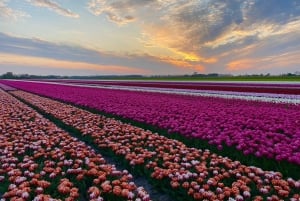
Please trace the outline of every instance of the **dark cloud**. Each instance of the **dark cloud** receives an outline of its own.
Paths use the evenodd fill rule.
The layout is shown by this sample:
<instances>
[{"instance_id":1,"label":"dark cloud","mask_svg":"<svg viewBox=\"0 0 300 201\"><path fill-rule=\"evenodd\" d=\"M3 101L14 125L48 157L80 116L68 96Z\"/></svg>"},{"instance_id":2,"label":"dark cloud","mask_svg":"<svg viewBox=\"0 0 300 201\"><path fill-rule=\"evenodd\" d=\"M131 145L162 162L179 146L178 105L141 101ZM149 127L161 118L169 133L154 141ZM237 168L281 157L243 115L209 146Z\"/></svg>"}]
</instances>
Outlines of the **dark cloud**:
<instances>
[{"instance_id":1,"label":"dark cloud","mask_svg":"<svg viewBox=\"0 0 300 201\"><path fill-rule=\"evenodd\" d=\"M250 23L256 22L260 20L268 21L276 23L282 23L280 24L287 23L290 19L291 18L296 17L300 15L300 1L290 0L285 1L269 0L259 0L253 1L254 0L250 1L252 5L248 8L245 8L246 16L248 20L249 24Z\"/></svg>"},{"instance_id":2,"label":"dark cloud","mask_svg":"<svg viewBox=\"0 0 300 201\"><path fill-rule=\"evenodd\" d=\"M183 6L179 11L174 12L167 18L174 20L175 25L181 28L186 35L186 39L193 39L191 42L200 44L209 41L214 40L230 27L234 24L239 24L243 22L243 18L241 10L238 1L223 1L209 1L203 4L199 3L194 3L187 6Z\"/></svg>"}]
</instances>

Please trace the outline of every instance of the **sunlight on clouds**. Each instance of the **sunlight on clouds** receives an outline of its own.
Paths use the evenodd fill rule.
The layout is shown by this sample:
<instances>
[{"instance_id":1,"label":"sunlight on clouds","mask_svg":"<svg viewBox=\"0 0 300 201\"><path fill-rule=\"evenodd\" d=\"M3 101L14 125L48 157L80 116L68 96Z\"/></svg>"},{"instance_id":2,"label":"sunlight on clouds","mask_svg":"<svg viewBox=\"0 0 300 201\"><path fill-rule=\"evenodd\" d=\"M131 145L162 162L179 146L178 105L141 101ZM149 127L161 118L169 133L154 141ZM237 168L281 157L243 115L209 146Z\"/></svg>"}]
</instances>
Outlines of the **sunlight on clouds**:
<instances>
[{"instance_id":1,"label":"sunlight on clouds","mask_svg":"<svg viewBox=\"0 0 300 201\"><path fill-rule=\"evenodd\" d=\"M143 33L142 38L139 39L142 44L144 44L144 47L150 49L156 47L163 49L167 52L172 52L172 57L179 59L185 60L187 62L194 62L213 63L217 62L217 58L206 58L202 57L196 53L194 52L190 52L183 50L182 51L180 47L178 47L179 44L184 43L185 39L185 38L179 35L173 33L176 31L169 28L165 28L157 27L152 26L144 29L148 29Z\"/></svg>"},{"instance_id":2,"label":"sunlight on clouds","mask_svg":"<svg viewBox=\"0 0 300 201\"><path fill-rule=\"evenodd\" d=\"M233 43L237 43L247 38L248 37L257 37L257 39L262 40L274 36L287 34L295 32L300 32L300 19L294 19L296 20L291 20L289 23L282 25L267 23L254 24L246 28L241 29L237 26L233 26L230 30L226 32L221 36L215 40L204 43L203 47L216 48Z\"/></svg>"},{"instance_id":3,"label":"sunlight on clouds","mask_svg":"<svg viewBox=\"0 0 300 201\"><path fill-rule=\"evenodd\" d=\"M143 46L149 50L149 52L162 61L176 66L180 68L186 68L201 72L205 72L205 67L198 63L214 63L218 60L215 58L205 58L201 57L195 53L182 51L174 47L175 48L172 47L176 41L176 38L171 38L170 34L164 30L161 30L155 33L158 35L153 35L150 37L145 37L148 34L144 34L144 39L140 39L140 42L145 45ZM160 50L160 54L156 54L155 48ZM160 56L164 54L164 57Z\"/></svg>"},{"instance_id":4,"label":"sunlight on clouds","mask_svg":"<svg viewBox=\"0 0 300 201\"><path fill-rule=\"evenodd\" d=\"M93 15L98 16L102 14L106 15L109 21L110 21L119 25L123 25L127 24L136 20L136 18L132 15L134 15L136 10L131 8L132 5L127 1L121 2L123 1L117 1L97 0L90 0L88 3L88 9ZM137 5L139 5L138 2Z\"/></svg>"},{"instance_id":5,"label":"sunlight on clouds","mask_svg":"<svg viewBox=\"0 0 300 201\"><path fill-rule=\"evenodd\" d=\"M279 35L287 34L292 33L296 33L300 34L300 19L299 17L294 19L293 19L288 22L287 24L283 25L276 30L276 32L274 32L274 34Z\"/></svg>"},{"instance_id":6,"label":"sunlight on clouds","mask_svg":"<svg viewBox=\"0 0 300 201\"><path fill-rule=\"evenodd\" d=\"M238 71L245 70L253 68L255 68L259 62L255 59L243 59L239 60L233 61L227 64L227 68L225 68L229 71Z\"/></svg>"},{"instance_id":7,"label":"sunlight on clouds","mask_svg":"<svg viewBox=\"0 0 300 201\"><path fill-rule=\"evenodd\" d=\"M158 58L162 61L176 66L180 68L190 69L194 71L203 72L205 72L206 68L202 65L194 63L189 62L184 60L176 59L168 57L164 57L166 58Z\"/></svg>"},{"instance_id":8,"label":"sunlight on clouds","mask_svg":"<svg viewBox=\"0 0 300 201\"><path fill-rule=\"evenodd\" d=\"M130 20L135 21L134 25L140 26L141 37L136 39L143 47L143 51L163 61L179 67L188 68L198 68L205 69L202 64L209 65L219 65L222 70L226 70L224 64L220 60L236 59L236 62L232 62L227 66L227 70L244 69L250 69L254 62L250 59L238 59L241 58L254 57L254 53L261 41L265 41L278 36L299 32L300 28L300 20L295 17L291 17L287 19L286 23L281 23L273 19L273 13L268 14L261 11L256 2L252 0L237 2L204 0L206 1L179 1L175 2L170 0L163 1L135 0L126 0L122 1L112 0L90 0L88 6L90 12L97 16L104 14L111 22L121 25L129 24ZM258 13L262 19L257 19L250 15L254 12ZM129 21L124 16L130 16ZM275 5L275 9L282 10ZM146 7L148 12L144 12ZM244 64L241 68L239 64ZM270 45L268 42L263 44ZM252 45L248 45L251 41Z\"/></svg>"},{"instance_id":9,"label":"sunlight on clouds","mask_svg":"<svg viewBox=\"0 0 300 201\"><path fill-rule=\"evenodd\" d=\"M124 66L110 65L104 65L88 63L83 62L79 62L60 60L53 59L40 57L27 56L11 54L6 54L2 53L1 55L0 53L0 65L8 66L12 65L27 66L33 66L38 68L49 67L53 68L70 69L70 70L75 69L82 69L99 71L99 73L104 73L125 74L138 73L143 74L147 74L148 72L147 70L138 68L133 68Z\"/></svg>"},{"instance_id":10,"label":"sunlight on clouds","mask_svg":"<svg viewBox=\"0 0 300 201\"><path fill-rule=\"evenodd\" d=\"M225 45L232 43L234 43L243 39L250 36L254 35L253 32L249 31L251 32L245 31L237 30L235 31L231 31L213 41L210 41L203 44L203 47L208 47L214 49L219 47Z\"/></svg>"},{"instance_id":11,"label":"sunlight on clouds","mask_svg":"<svg viewBox=\"0 0 300 201\"><path fill-rule=\"evenodd\" d=\"M194 43L192 38L188 38L179 25L181 24L174 19L178 12L182 15L185 11L185 9L190 9L196 6L197 2L177 2L175 3L171 1L156 1L142 0L138 1L132 0L119 1L111 0L90 0L88 4L88 8L90 12L97 16L103 14L107 16L110 21L120 25L127 24L132 21L136 21L139 25L141 29L141 33L142 37L137 39L148 52L157 56L156 51L160 49L164 56L171 56L177 59L181 59L190 62L195 62L212 63L216 62L216 58L203 58L198 54L197 50L199 49L198 44ZM208 18L212 21L216 21L220 10L224 8L225 4L219 3L213 5L218 7L217 11L211 12ZM206 2L201 2L201 5L208 7L208 1ZM189 51L185 48L189 45ZM191 51L190 49L195 49L196 51ZM146 13L142 11L147 11Z\"/></svg>"},{"instance_id":12,"label":"sunlight on clouds","mask_svg":"<svg viewBox=\"0 0 300 201\"><path fill-rule=\"evenodd\" d=\"M183 58L184 60L192 62L198 62L209 63L213 63L217 62L217 58L204 58L194 53L192 53L184 52L173 49L172 50L173 52Z\"/></svg>"},{"instance_id":13,"label":"sunlight on clouds","mask_svg":"<svg viewBox=\"0 0 300 201\"><path fill-rule=\"evenodd\" d=\"M252 54L253 52L257 51L260 47L261 46L265 45L263 44L259 44L255 43L257 44L252 44L245 46L241 48L239 48L231 49L219 55L219 58L224 58L229 57L229 58L233 56L234 55L241 57L246 57Z\"/></svg>"}]
</instances>

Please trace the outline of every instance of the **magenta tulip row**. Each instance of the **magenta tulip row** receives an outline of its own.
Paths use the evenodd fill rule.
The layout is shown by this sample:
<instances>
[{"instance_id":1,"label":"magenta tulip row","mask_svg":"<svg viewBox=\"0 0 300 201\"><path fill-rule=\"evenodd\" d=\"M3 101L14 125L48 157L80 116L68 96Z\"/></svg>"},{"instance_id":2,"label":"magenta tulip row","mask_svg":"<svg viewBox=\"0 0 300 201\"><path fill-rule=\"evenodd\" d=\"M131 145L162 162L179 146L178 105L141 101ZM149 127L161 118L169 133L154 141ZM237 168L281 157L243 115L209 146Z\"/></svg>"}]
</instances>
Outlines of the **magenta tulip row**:
<instances>
[{"instance_id":1,"label":"magenta tulip row","mask_svg":"<svg viewBox=\"0 0 300 201\"><path fill-rule=\"evenodd\" d=\"M5 91L11 91L16 89L14 88L4 84L0 83L0 89L4 90Z\"/></svg>"},{"instance_id":2,"label":"magenta tulip row","mask_svg":"<svg viewBox=\"0 0 300 201\"><path fill-rule=\"evenodd\" d=\"M147 87L164 88L181 89L204 90L228 91L245 92L263 93L282 94L289 94L300 95L300 84L283 84L285 83L280 84L276 83L272 84L262 83L232 83L224 82L220 83L200 82L140 82L118 81L102 81L80 80L46 80L48 81L55 82L68 83L81 84L104 85L130 86L135 87Z\"/></svg>"},{"instance_id":3,"label":"magenta tulip row","mask_svg":"<svg viewBox=\"0 0 300 201\"><path fill-rule=\"evenodd\" d=\"M110 113L162 128L167 129L169 133L179 133L183 135L200 139L215 145L221 150L224 145L230 146L242 151L245 155L252 154L258 157L265 157L280 161L284 160L296 164L300 165L300 105L275 104L251 101L233 100L217 98L210 98L151 93L135 92L116 90L110 90L80 87L55 85L47 84L10 81L6 83L13 87L68 102Z\"/></svg>"}]
</instances>

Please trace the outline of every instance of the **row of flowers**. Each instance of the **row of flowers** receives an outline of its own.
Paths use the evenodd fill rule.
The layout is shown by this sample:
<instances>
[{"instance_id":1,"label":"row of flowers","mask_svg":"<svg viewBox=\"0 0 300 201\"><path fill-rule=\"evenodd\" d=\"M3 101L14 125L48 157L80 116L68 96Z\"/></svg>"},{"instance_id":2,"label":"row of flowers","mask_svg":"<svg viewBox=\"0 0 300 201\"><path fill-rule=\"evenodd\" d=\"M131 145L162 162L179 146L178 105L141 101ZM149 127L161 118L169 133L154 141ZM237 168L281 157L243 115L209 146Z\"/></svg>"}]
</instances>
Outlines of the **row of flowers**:
<instances>
[{"instance_id":1,"label":"row of flowers","mask_svg":"<svg viewBox=\"0 0 300 201\"><path fill-rule=\"evenodd\" d=\"M249 92L224 91L210 90L204 90L182 89L167 88L145 87L132 86L110 85L99 84L93 85L95 84L81 83L73 83L57 81L53 80L41 81L33 80L28 82L49 83L56 85L76 86L81 87L81 86L88 87L104 89L113 89L130 91L143 92L150 92L168 94L186 95L190 96L211 97L230 99L234 99L254 101L258 101L276 103L300 104L300 95L288 94L261 93Z\"/></svg>"},{"instance_id":2,"label":"row of flowers","mask_svg":"<svg viewBox=\"0 0 300 201\"><path fill-rule=\"evenodd\" d=\"M9 86L2 83L0 83L0 89L5 90L3 91L8 91L17 90L14 88Z\"/></svg>"},{"instance_id":3,"label":"row of flowers","mask_svg":"<svg viewBox=\"0 0 300 201\"><path fill-rule=\"evenodd\" d=\"M43 117L35 111L0 89L0 180L0 201L15 200L21 201L30 200L38 201L59 200L73 201L71 200L90 200L94 201L109 200L122 200L149 201L150 197L143 187L137 187L133 181L132 175L126 170L119 170L113 165L106 163L103 157L88 146L57 127L51 122Z\"/></svg>"},{"instance_id":4,"label":"row of flowers","mask_svg":"<svg viewBox=\"0 0 300 201\"><path fill-rule=\"evenodd\" d=\"M167 130L169 134L174 133L179 133L185 136L204 140L222 150L224 146L231 147L241 151L245 155L253 155L260 158L266 158L300 165L300 105L275 104L269 103L251 101L231 100L218 98L198 97L138 92L115 90L110 90L80 87L55 85L38 83L18 82L5 82L14 87L53 98L95 109L155 126Z\"/></svg>"},{"instance_id":5,"label":"row of flowers","mask_svg":"<svg viewBox=\"0 0 300 201\"><path fill-rule=\"evenodd\" d=\"M293 94L300 95L300 84L286 84L282 83L280 84L252 83L241 83L243 82L235 83L231 83L225 82L219 83L213 82L215 83L203 82L144 82L138 81L140 82L112 81L98 81L92 80L94 81L86 80L51 80L54 82L69 83L81 84L104 85L122 86L137 87L146 87L165 88L180 89L203 90L225 91L248 92L262 93L283 94Z\"/></svg>"},{"instance_id":6,"label":"row of flowers","mask_svg":"<svg viewBox=\"0 0 300 201\"><path fill-rule=\"evenodd\" d=\"M261 93L253 92L245 92L229 91L207 90L182 89L178 88L168 88L148 87L130 86L103 84L89 84L89 81L83 82L84 81L78 83L72 80L71 81L67 80L27 80L27 82L32 82L48 84L60 85L80 87L96 88L103 89L123 90L127 91L144 92L158 93L167 94L172 94L189 96L210 97L228 99L234 99L250 101L257 101L274 103L293 104L300 104L300 95L290 94Z\"/></svg>"},{"instance_id":7,"label":"row of flowers","mask_svg":"<svg viewBox=\"0 0 300 201\"><path fill-rule=\"evenodd\" d=\"M280 94L260 93L240 92L224 91L202 90L177 89L163 88L156 88L148 87L146 88L142 87L120 86L101 85L91 86L95 88L110 89L125 90L129 91L146 92L150 92L168 94L186 95L190 96L211 97L230 99L234 99L254 101L258 101L276 103L300 104L300 95ZM75 86L82 86L77 84L72 84L58 83L61 84ZM85 85L83 86L90 87L89 85Z\"/></svg>"},{"instance_id":8,"label":"row of flowers","mask_svg":"<svg viewBox=\"0 0 300 201\"><path fill-rule=\"evenodd\" d=\"M207 150L191 148L180 142L142 129L113 119L94 114L67 104L21 91L14 91L13 94L49 114L54 116L59 119L64 123L81 131L83 137L89 136L92 140L92 143L103 149L108 149L131 165L133 169L142 169L144 174L161 183L167 182L173 190L173 193L187 196L182 200L226 200L230 199L235 200L277 200L286 199L295 200L300 199L300 182L291 178L284 180L280 172L264 171L260 168L252 166L246 166L237 161L233 161L226 157L222 157Z\"/></svg>"}]
</instances>

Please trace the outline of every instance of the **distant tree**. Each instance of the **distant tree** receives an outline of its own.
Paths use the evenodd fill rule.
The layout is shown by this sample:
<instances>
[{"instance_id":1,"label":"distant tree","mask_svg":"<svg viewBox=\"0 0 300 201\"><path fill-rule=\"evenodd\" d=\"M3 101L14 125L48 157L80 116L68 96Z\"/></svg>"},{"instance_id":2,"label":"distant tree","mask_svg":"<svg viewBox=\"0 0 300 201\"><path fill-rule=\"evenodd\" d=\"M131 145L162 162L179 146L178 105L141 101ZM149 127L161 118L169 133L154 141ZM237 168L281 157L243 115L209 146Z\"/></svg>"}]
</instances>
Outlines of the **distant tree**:
<instances>
[{"instance_id":1,"label":"distant tree","mask_svg":"<svg viewBox=\"0 0 300 201\"><path fill-rule=\"evenodd\" d=\"M206 76L210 77L218 77L220 75L217 73L211 73Z\"/></svg>"},{"instance_id":2,"label":"distant tree","mask_svg":"<svg viewBox=\"0 0 300 201\"><path fill-rule=\"evenodd\" d=\"M287 76L294 76L296 75L292 73L288 73Z\"/></svg>"},{"instance_id":3,"label":"distant tree","mask_svg":"<svg viewBox=\"0 0 300 201\"><path fill-rule=\"evenodd\" d=\"M2 75L3 80L4 79L11 79L15 78L15 77L12 72L8 72Z\"/></svg>"}]
</instances>

